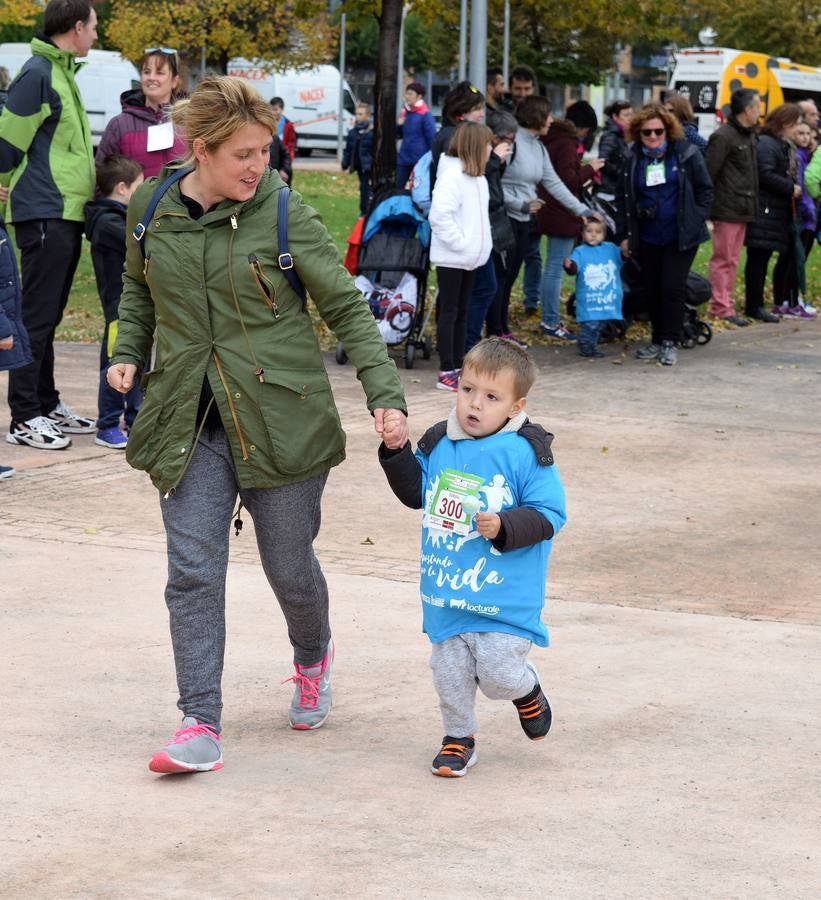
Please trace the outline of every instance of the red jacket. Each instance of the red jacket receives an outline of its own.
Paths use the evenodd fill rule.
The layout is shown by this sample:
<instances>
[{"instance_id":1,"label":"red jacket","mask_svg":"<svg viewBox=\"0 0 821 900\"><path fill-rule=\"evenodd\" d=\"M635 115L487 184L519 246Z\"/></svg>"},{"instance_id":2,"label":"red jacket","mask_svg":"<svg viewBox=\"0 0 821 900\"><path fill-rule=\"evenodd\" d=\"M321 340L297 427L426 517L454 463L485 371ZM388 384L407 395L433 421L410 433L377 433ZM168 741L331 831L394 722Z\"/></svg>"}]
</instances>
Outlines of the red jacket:
<instances>
[{"instance_id":1,"label":"red jacket","mask_svg":"<svg viewBox=\"0 0 821 900\"><path fill-rule=\"evenodd\" d=\"M289 154L292 160L296 157L297 137L294 125L291 121L284 116L281 116L278 126L278 136L281 142Z\"/></svg>"},{"instance_id":2,"label":"red jacket","mask_svg":"<svg viewBox=\"0 0 821 900\"><path fill-rule=\"evenodd\" d=\"M581 198L582 187L593 176L593 168L588 165L582 165L578 152L578 143L574 125L566 120L560 119L553 122L546 136L541 139L547 150L556 173L575 196ZM538 196L546 202L536 216L537 231L541 234L565 237L578 237L581 231L582 220L553 198L539 184Z\"/></svg>"}]
</instances>

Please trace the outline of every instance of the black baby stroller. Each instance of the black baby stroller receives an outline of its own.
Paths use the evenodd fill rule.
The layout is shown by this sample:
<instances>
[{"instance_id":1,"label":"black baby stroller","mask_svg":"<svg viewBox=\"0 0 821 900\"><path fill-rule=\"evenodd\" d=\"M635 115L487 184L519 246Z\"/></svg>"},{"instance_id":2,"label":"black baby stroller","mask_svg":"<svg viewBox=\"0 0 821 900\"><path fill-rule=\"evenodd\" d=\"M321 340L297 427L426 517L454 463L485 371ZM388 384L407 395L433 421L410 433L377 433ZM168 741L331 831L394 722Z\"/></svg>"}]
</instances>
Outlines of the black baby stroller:
<instances>
[{"instance_id":1,"label":"black baby stroller","mask_svg":"<svg viewBox=\"0 0 821 900\"><path fill-rule=\"evenodd\" d=\"M699 318L698 308L712 297L710 281L696 272L690 271L686 277L685 315L678 343L682 348L691 349L697 345L706 345L712 338L712 329L710 325ZM629 260L622 267L622 280L624 289L623 312L626 328L633 321L647 321L649 317L645 292L641 283L641 276L636 264Z\"/></svg>"},{"instance_id":2,"label":"black baby stroller","mask_svg":"<svg viewBox=\"0 0 821 900\"><path fill-rule=\"evenodd\" d=\"M622 339L632 321L645 321L649 319L648 306L637 263L633 260L625 260L621 274L623 290L623 321L606 322L599 340L610 341ZM698 307L710 300L712 295L710 281L696 272L690 271L687 276L686 283L685 316L678 343L683 348L688 349L709 343L712 337L712 327L698 317ZM610 202L587 191L584 195L584 201L602 215L607 229L607 239L615 242L615 206ZM575 315L575 295L571 295L568 304L568 311Z\"/></svg>"},{"instance_id":3,"label":"black baby stroller","mask_svg":"<svg viewBox=\"0 0 821 900\"><path fill-rule=\"evenodd\" d=\"M426 324L426 295L429 261L430 225L413 204L409 191L392 189L375 198L363 228L356 267L356 283L376 319L379 330L388 346L404 345L405 367L413 368L417 351L421 351L425 360L431 358L432 342L424 333ZM347 362L347 355L342 344L337 343L336 359L339 364Z\"/></svg>"}]
</instances>

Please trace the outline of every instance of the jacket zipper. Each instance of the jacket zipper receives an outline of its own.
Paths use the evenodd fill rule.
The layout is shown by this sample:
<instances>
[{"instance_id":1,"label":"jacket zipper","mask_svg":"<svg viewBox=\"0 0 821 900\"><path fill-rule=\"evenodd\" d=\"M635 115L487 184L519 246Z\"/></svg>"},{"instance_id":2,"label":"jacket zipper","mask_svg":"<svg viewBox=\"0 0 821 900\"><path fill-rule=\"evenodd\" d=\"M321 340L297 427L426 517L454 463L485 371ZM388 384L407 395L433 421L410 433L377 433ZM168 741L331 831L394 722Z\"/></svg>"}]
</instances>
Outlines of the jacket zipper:
<instances>
[{"instance_id":1,"label":"jacket zipper","mask_svg":"<svg viewBox=\"0 0 821 900\"><path fill-rule=\"evenodd\" d=\"M213 354L218 374L224 390L229 409L235 428L240 445L243 461L248 461L248 455L244 439L237 415L223 371L221 363L215 349Z\"/></svg>"},{"instance_id":2,"label":"jacket zipper","mask_svg":"<svg viewBox=\"0 0 821 900\"><path fill-rule=\"evenodd\" d=\"M275 319L279 319L280 315L276 298L276 292L273 283L268 279L263 270L261 264L255 254L250 254L248 258L253 277L264 302L271 310Z\"/></svg>"}]
</instances>

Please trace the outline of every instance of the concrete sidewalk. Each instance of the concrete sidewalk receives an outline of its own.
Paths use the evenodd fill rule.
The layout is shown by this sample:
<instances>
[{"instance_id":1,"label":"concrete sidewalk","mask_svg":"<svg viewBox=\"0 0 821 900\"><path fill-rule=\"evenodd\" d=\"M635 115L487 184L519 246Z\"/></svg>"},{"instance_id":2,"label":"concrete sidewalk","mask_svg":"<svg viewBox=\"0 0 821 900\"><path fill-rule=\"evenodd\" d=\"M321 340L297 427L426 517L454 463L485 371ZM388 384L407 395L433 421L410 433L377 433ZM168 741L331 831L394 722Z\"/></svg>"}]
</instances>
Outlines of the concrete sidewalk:
<instances>
[{"instance_id":1,"label":"concrete sidewalk","mask_svg":"<svg viewBox=\"0 0 821 900\"><path fill-rule=\"evenodd\" d=\"M0 462L17 466L18 475L0 485L0 563L4 616L0 670L3 686L0 894L5 897L411 897L543 895L560 898L817 897L821 876L818 821L821 582L818 559L820 441L821 323L755 327L719 334L708 347L683 352L673 370L618 357L585 362L568 347L535 349L541 373L529 405L531 416L556 433L555 451L569 498L570 523L555 542L546 613L554 646L533 653L555 707L555 727L547 741L531 745L521 734L512 705L480 699L479 765L463 780L436 779L427 771L442 734L417 607L418 516L392 499L375 462L376 439L352 368L327 363L348 436L349 458L330 478L318 548L331 588L337 655L334 710L325 728L307 735L287 729L289 648L283 622L258 565L251 522L233 542L228 588L229 639L225 674L224 771L190 778L156 778L145 769L149 755L176 727L174 677L162 593L165 571L164 540L155 490L118 455L80 436L66 452L48 453L0 444ZM96 347L58 346L58 380L67 402L82 410L94 409ZM407 389L414 435L447 413L453 398L434 390L434 361L400 372Z\"/></svg>"}]
</instances>

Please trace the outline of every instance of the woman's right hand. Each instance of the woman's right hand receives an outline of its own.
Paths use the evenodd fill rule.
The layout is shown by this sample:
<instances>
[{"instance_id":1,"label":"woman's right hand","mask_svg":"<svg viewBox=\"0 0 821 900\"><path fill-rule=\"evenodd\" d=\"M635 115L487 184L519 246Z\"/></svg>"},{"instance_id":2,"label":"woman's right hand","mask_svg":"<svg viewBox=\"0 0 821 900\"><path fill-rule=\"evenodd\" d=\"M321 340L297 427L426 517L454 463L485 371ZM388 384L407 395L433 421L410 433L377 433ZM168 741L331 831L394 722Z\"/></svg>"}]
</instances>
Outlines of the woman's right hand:
<instances>
[{"instance_id":1,"label":"woman's right hand","mask_svg":"<svg viewBox=\"0 0 821 900\"><path fill-rule=\"evenodd\" d=\"M13 348L14 344L14 339L12 334L10 336L0 339L0 350L9 350Z\"/></svg>"},{"instance_id":2,"label":"woman's right hand","mask_svg":"<svg viewBox=\"0 0 821 900\"><path fill-rule=\"evenodd\" d=\"M531 215L537 214L544 204L544 201L538 198L535 198L528 201L528 208Z\"/></svg>"},{"instance_id":3,"label":"woman's right hand","mask_svg":"<svg viewBox=\"0 0 821 900\"><path fill-rule=\"evenodd\" d=\"M109 386L121 393L128 393L134 385L137 370L137 366L133 364L123 363L111 364L107 371L106 379Z\"/></svg>"},{"instance_id":4,"label":"woman's right hand","mask_svg":"<svg viewBox=\"0 0 821 900\"><path fill-rule=\"evenodd\" d=\"M625 258L629 258L631 254L630 255L629 243L628 239L623 239L620 244L620 247L622 254Z\"/></svg>"},{"instance_id":5,"label":"woman's right hand","mask_svg":"<svg viewBox=\"0 0 821 900\"><path fill-rule=\"evenodd\" d=\"M506 160L511 151L512 147L511 143L507 141L501 141L494 147L492 152L502 161Z\"/></svg>"}]
</instances>

